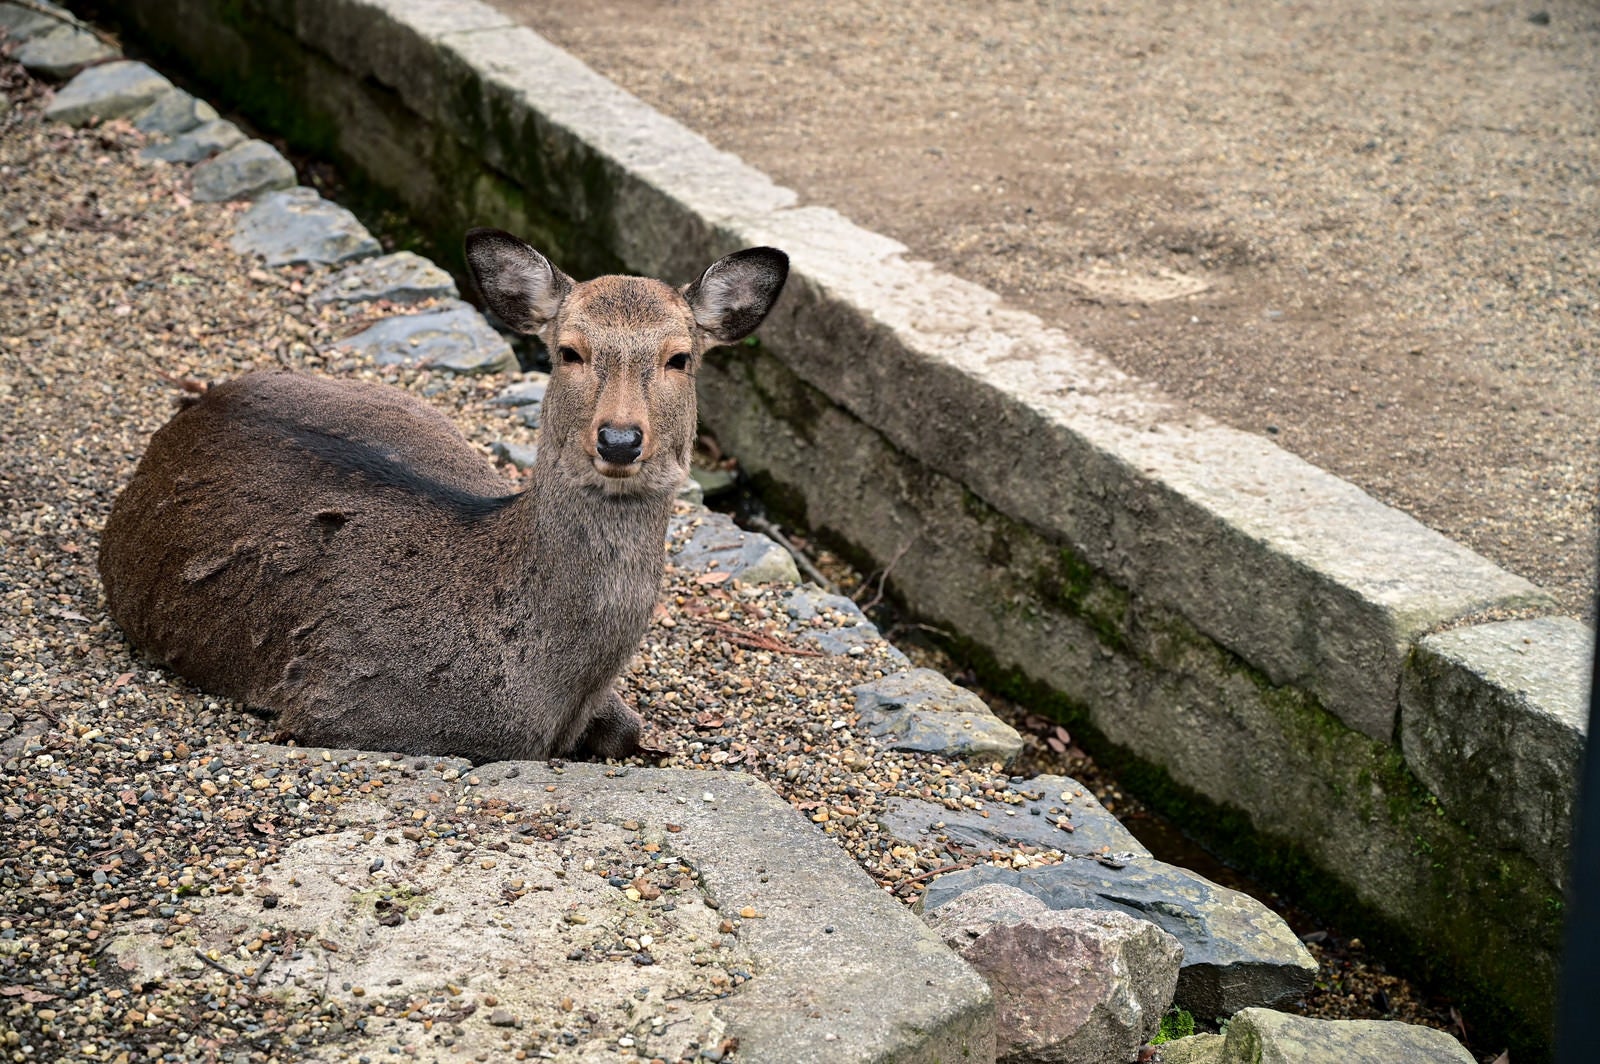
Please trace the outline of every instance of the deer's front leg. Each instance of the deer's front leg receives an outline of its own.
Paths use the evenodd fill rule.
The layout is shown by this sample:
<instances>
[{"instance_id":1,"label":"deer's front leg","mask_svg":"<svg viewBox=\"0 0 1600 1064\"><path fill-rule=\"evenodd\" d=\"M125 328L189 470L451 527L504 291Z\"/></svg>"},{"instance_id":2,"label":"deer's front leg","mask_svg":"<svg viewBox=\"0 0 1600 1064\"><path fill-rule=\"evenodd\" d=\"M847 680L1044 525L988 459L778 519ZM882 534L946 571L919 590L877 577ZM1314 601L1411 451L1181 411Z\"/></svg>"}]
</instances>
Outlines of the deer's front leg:
<instances>
[{"instance_id":1,"label":"deer's front leg","mask_svg":"<svg viewBox=\"0 0 1600 1064\"><path fill-rule=\"evenodd\" d=\"M639 739L642 727L642 717L624 703L614 690L609 690L578 745L578 751L603 759L624 759L639 750Z\"/></svg>"}]
</instances>

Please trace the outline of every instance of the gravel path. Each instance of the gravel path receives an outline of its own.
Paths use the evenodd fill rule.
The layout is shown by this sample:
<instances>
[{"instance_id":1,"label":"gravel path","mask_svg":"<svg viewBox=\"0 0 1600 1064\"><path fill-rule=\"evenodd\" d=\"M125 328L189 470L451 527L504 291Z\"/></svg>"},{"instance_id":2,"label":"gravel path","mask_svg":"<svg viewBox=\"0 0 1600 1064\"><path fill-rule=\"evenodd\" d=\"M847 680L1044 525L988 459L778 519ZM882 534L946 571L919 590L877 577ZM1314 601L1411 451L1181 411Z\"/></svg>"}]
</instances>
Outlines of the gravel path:
<instances>
[{"instance_id":1,"label":"gravel path","mask_svg":"<svg viewBox=\"0 0 1600 1064\"><path fill-rule=\"evenodd\" d=\"M229 743L265 740L273 726L134 657L106 615L94 566L99 530L114 493L128 478L149 434L168 417L183 386L277 365L389 381L418 392L448 411L486 454L492 441L534 442L517 420L485 403L505 382L408 371L380 373L342 357L333 345L396 307L313 307L323 270L255 270L227 247L238 206L193 204L184 169L135 163L140 137L122 122L80 132L40 124L38 88L6 63L0 69L9 104L0 119L0 293L0 496L7 502L0 534L0 838L0 1047L11 1060L298 1060L312 1043L335 1044L374 1024L393 1031L395 1052L415 1057L450 1024L396 1026L391 1003L337 1004L292 1015L245 977L180 979L154 986L135 984L103 954L125 920L161 919L178 949L199 896L244 890L291 840L328 831L337 804L374 786L372 763L310 761L283 779L255 780L222 772L215 750ZM986 798L1010 804L1022 800L998 768L885 751L853 729L851 687L892 667L881 650L861 657L805 658L775 647L780 589L670 575L662 607L622 687L650 723L646 737L669 766L752 772L767 780L898 899L913 902L933 871L986 856L898 843L879 830L874 813L890 796L919 796L961 809ZM1347 951L1328 963L1315 1003L1321 1013L1442 1021L1409 987ZM1050 726L1041 721L1030 736L1026 771L1093 771L1085 761L1049 750ZM268 788L305 799L302 816L267 815L257 793ZM265 926L255 951L266 963L297 947ZM1057 859L1056 852L1014 852L988 858L1023 865ZM447 846L455 824L446 810L427 837ZM1390 987L1383 1011L1371 999L1372 987Z\"/></svg>"},{"instance_id":2,"label":"gravel path","mask_svg":"<svg viewBox=\"0 0 1600 1064\"><path fill-rule=\"evenodd\" d=\"M1219 420L1262 434L1558 594L1566 611L1593 619L1600 409L1600 17L1586 0L1462 5L1449 0L1282 5L1145 0L1109 5L824 0L798 7L743 0L684 5L648 0L603 0L581 5L492 0L629 90L792 188L1034 312Z\"/></svg>"}]
</instances>

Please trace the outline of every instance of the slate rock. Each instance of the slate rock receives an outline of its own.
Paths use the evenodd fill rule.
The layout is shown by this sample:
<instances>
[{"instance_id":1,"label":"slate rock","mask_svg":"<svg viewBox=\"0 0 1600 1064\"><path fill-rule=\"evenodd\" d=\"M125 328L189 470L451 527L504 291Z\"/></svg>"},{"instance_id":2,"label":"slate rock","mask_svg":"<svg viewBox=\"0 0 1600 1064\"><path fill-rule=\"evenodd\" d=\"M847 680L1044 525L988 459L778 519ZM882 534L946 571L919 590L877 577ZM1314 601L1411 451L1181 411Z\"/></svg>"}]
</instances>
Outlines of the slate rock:
<instances>
[{"instance_id":1,"label":"slate rock","mask_svg":"<svg viewBox=\"0 0 1600 1064\"><path fill-rule=\"evenodd\" d=\"M506 342L469 303L452 300L429 312L388 318L360 333L339 342L338 346L372 359L379 365L420 365L458 374L494 373L508 371L515 366L515 356Z\"/></svg>"},{"instance_id":2,"label":"slate rock","mask_svg":"<svg viewBox=\"0 0 1600 1064\"><path fill-rule=\"evenodd\" d=\"M709 469L696 467L691 470L691 477L698 483L703 498L716 498L733 492L737 486L737 476L732 472L721 468Z\"/></svg>"},{"instance_id":3,"label":"slate rock","mask_svg":"<svg viewBox=\"0 0 1600 1064\"><path fill-rule=\"evenodd\" d=\"M386 301L401 304L415 304L431 299L458 299L460 294L452 277L431 261L410 251L400 251L362 261L346 267L330 278L327 284L311 298L314 304Z\"/></svg>"},{"instance_id":4,"label":"slate rock","mask_svg":"<svg viewBox=\"0 0 1600 1064\"><path fill-rule=\"evenodd\" d=\"M678 540L686 530L690 535L676 550L670 550L668 560L679 569L699 573L724 572L750 583L798 583L799 575L792 556L770 538L740 528L726 515L710 512L675 516L669 531L669 543Z\"/></svg>"},{"instance_id":5,"label":"slate rock","mask_svg":"<svg viewBox=\"0 0 1600 1064\"><path fill-rule=\"evenodd\" d=\"M316 191L302 186L264 194L237 222L231 244L237 252L262 256L267 266L276 267L299 263L334 264L373 256L381 252L381 246L350 211L321 197Z\"/></svg>"},{"instance_id":6,"label":"slate rock","mask_svg":"<svg viewBox=\"0 0 1600 1064\"><path fill-rule=\"evenodd\" d=\"M105 120L127 116L142 110L173 87L170 81L143 63L125 60L93 66L80 73L59 90L44 111L44 118L76 126L85 124L95 117Z\"/></svg>"},{"instance_id":7,"label":"slate rock","mask_svg":"<svg viewBox=\"0 0 1600 1064\"><path fill-rule=\"evenodd\" d=\"M918 799L889 798L879 819L882 827L903 842L914 843L926 834L983 853L996 849L1014 850L1019 843L1081 856L1108 854L1148 857L1150 852L1080 784L1066 776L1041 776L1016 787L1026 798L1020 806L985 801L980 809L951 810L935 802ZM1063 820L1073 828L1070 832L1057 825Z\"/></svg>"},{"instance_id":8,"label":"slate rock","mask_svg":"<svg viewBox=\"0 0 1600 1064\"><path fill-rule=\"evenodd\" d=\"M68 25L61 25L52 30L34 37L22 44L13 56L30 74L52 80L60 80L70 77L88 66L118 56L118 51L90 32Z\"/></svg>"},{"instance_id":9,"label":"slate rock","mask_svg":"<svg viewBox=\"0 0 1600 1064\"><path fill-rule=\"evenodd\" d=\"M1021 751L1024 742L1016 730L997 718L979 697L932 669L910 669L855 687L855 709L868 733L882 740L889 749L935 753L958 758L995 758L1007 763Z\"/></svg>"},{"instance_id":10,"label":"slate rock","mask_svg":"<svg viewBox=\"0 0 1600 1064\"><path fill-rule=\"evenodd\" d=\"M1249 896L1214 883L1194 873L1151 858L1132 857L1109 866L1095 859L1071 858L1059 864L1021 870L982 866L941 876L930 884L924 896L924 910L931 911L969 890L990 882L1017 886L1055 909L1090 908L1119 910L1156 923L1175 936L1185 948L1175 1002L1203 1020L1213 1020L1253 1006L1269 1005L1298 997L1310 988L1317 971L1316 962L1280 917Z\"/></svg>"},{"instance_id":11,"label":"slate rock","mask_svg":"<svg viewBox=\"0 0 1600 1064\"><path fill-rule=\"evenodd\" d=\"M64 20L71 17L67 10L46 0L38 0L37 4L27 7L10 3L0 3L0 29L5 29L11 41L24 42L49 33L69 23ZM44 8L62 17L54 17L32 8Z\"/></svg>"},{"instance_id":12,"label":"slate rock","mask_svg":"<svg viewBox=\"0 0 1600 1064\"><path fill-rule=\"evenodd\" d=\"M245 141L245 134L233 123L220 119L207 122L164 143L150 145L140 151L140 159L190 164L206 160Z\"/></svg>"},{"instance_id":13,"label":"slate rock","mask_svg":"<svg viewBox=\"0 0 1600 1064\"><path fill-rule=\"evenodd\" d=\"M491 444L491 450L495 457L504 460L519 469L529 469L535 465L537 457L537 447L508 441L496 441Z\"/></svg>"},{"instance_id":14,"label":"slate rock","mask_svg":"<svg viewBox=\"0 0 1600 1064\"><path fill-rule=\"evenodd\" d=\"M699 483L691 476L686 476L677 491L675 498L695 507L701 507L704 503L704 496Z\"/></svg>"},{"instance_id":15,"label":"slate rock","mask_svg":"<svg viewBox=\"0 0 1600 1064\"><path fill-rule=\"evenodd\" d=\"M1102 1064L1131 1061L1140 1045L1155 1033L1173 995L1183 951L1176 938L1146 921L1118 912L1088 909L1054 910L1017 888L993 884L971 891L926 917L929 924L951 948L988 980L996 1002L997 1060L1017 1063L1038 1061L1053 1064Z\"/></svg>"},{"instance_id":16,"label":"slate rock","mask_svg":"<svg viewBox=\"0 0 1600 1064\"><path fill-rule=\"evenodd\" d=\"M150 106L137 113L132 120L135 128L147 133L163 134L173 138L219 118L217 111L208 103L182 90L174 88L158 97Z\"/></svg>"},{"instance_id":17,"label":"slate rock","mask_svg":"<svg viewBox=\"0 0 1600 1064\"><path fill-rule=\"evenodd\" d=\"M1260 1008L1248 1008L1232 1017L1218 1064L1472 1064L1474 1057L1450 1034L1431 1028L1391 1021L1353 1020L1324 1020L1285 1014Z\"/></svg>"},{"instance_id":18,"label":"slate rock","mask_svg":"<svg viewBox=\"0 0 1600 1064\"><path fill-rule=\"evenodd\" d=\"M864 651L883 641L881 634L853 601L842 596L830 594L808 584L785 596L784 608L791 620L787 630L797 634L800 643L807 643L830 655L848 654L858 647ZM909 666L909 659L897 648L889 646L890 656L898 663ZM818 626L812 621L818 617L834 618L834 622Z\"/></svg>"},{"instance_id":19,"label":"slate rock","mask_svg":"<svg viewBox=\"0 0 1600 1064\"><path fill-rule=\"evenodd\" d=\"M248 140L225 151L197 167L193 174L193 199L202 202L219 202L256 198L274 190L291 188L297 183L293 166L271 145L259 140Z\"/></svg>"}]
</instances>

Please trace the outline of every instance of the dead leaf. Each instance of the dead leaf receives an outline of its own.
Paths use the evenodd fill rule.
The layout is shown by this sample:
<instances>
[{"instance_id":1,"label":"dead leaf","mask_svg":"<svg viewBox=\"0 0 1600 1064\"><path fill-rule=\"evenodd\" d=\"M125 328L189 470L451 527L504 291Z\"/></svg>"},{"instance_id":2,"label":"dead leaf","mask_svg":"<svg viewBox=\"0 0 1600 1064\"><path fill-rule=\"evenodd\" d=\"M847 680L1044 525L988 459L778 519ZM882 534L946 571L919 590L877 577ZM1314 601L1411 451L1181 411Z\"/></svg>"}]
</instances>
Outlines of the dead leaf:
<instances>
[{"instance_id":1,"label":"dead leaf","mask_svg":"<svg viewBox=\"0 0 1600 1064\"><path fill-rule=\"evenodd\" d=\"M113 682L111 689L113 691L130 682L136 673L130 671L119 675Z\"/></svg>"},{"instance_id":2,"label":"dead leaf","mask_svg":"<svg viewBox=\"0 0 1600 1064\"><path fill-rule=\"evenodd\" d=\"M711 571L697 575L694 582L699 585L704 586L718 584L726 581L731 578L732 573L717 571Z\"/></svg>"}]
</instances>

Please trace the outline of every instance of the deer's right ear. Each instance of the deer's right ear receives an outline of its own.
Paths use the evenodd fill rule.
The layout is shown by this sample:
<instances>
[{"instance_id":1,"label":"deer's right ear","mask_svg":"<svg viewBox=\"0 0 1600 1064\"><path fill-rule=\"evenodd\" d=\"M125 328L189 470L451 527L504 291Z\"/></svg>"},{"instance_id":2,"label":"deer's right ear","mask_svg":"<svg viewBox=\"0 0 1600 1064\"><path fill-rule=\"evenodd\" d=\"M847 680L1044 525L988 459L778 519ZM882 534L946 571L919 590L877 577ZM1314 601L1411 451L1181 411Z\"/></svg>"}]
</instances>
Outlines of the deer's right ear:
<instances>
[{"instance_id":1,"label":"deer's right ear","mask_svg":"<svg viewBox=\"0 0 1600 1064\"><path fill-rule=\"evenodd\" d=\"M476 228L467 232L465 239L466 258L477 287L492 311L510 327L524 333L535 333L554 317L562 301L574 286L574 282L531 246L505 231L492 228Z\"/></svg>"}]
</instances>

